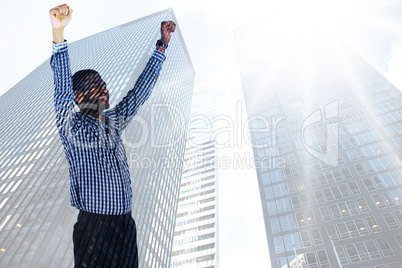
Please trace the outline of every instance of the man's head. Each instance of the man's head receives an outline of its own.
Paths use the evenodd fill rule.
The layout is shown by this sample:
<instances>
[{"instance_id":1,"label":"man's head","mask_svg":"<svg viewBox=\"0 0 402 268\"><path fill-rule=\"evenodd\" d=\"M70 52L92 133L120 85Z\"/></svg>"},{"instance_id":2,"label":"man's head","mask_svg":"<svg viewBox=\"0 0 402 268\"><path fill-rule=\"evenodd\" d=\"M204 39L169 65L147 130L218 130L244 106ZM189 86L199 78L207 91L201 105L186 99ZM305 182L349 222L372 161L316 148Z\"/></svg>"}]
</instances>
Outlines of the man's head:
<instances>
[{"instance_id":1,"label":"man's head","mask_svg":"<svg viewBox=\"0 0 402 268\"><path fill-rule=\"evenodd\" d=\"M77 72L72 76L73 88L75 95L75 100L77 104L80 108L82 112L89 112L93 114L98 115L105 109L109 109L109 93L106 87L106 83L102 79L98 72L94 70L90 69L85 69Z\"/></svg>"}]
</instances>

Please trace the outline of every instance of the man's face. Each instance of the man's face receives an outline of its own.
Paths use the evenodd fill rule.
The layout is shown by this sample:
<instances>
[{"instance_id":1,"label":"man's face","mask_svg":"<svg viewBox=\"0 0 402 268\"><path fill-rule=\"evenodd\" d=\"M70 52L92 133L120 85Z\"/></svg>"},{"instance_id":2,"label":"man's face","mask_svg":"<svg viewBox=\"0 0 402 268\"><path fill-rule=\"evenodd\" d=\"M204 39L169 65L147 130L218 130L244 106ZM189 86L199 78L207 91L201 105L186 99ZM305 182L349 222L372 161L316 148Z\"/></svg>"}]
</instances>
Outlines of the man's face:
<instances>
[{"instance_id":1,"label":"man's face","mask_svg":"<svg viewBox=\"0 0 402 268\"><path fill-rule=\"evenodd\" d=\"M83 92L75 92L77 105L78 104L81 109L85 109L98 110L100 114L104 109L108 109L110 107L109 102L109 93L106 88L106 84L99 75L88 76L83 87L88 89Z\"/></svg>"}]
</instances>

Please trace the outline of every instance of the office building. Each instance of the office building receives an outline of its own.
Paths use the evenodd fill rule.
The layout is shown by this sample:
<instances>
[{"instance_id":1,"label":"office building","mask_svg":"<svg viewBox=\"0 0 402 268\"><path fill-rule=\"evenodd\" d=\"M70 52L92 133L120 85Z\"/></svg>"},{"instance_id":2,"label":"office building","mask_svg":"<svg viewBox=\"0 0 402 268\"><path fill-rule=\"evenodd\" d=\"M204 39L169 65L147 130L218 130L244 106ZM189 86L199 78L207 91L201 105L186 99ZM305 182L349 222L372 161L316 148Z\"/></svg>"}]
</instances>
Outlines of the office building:
<instances>
[{"instance_id":1,"label":"office building","mask_svg":"<svg viewBox=\"0 0 402 268\"><path fill-rule=\"evenodd\" d=\"M171 261L171 267L218 267L218 178L217 157L217 150L215 140L212 139L212 134L215 129L215 123L213 119L215 112L215 96L213 90L202 89L194 94L189 122L184 164L178 206Z\"/></svg>"},{"instance_id":2,"label":"office building","mask_svg":"<svg viewBox=\"0 0 402 268\"><path fill-rule=\"evenodd\" d=\"M78 211L70 206L70 199L68 166L55 123L53 74L48 59L12 88L0 97L0 194L0 267L73 267L72 231ZM132 214L137 226L137 241L139 253L139 263L141 267L169 267L174 228L186 139L186 121L189 117L195 73L178 24L176 30L169 46L161 74L151 96L122 135L130 168L133 192L133 203ZM69 50L72 72L89 68L97 70L105 81L110 92L111 107L115 106L133 86L155 48L156 40L160 38L160 22L168 20L177 21L171 8L102 32L69 44ZM49 38L49 56L51 52L51 42Z\"/></svg>"},{"instance_id":3,"label":"office building","mask_svg":"<svg viewBox=\"0 0 402 268\"><path fill-rule=\"evenodd\" d=\"M256 158L256 169L272 268L298 267L393 268L402 267L402 171L401 167L402 131L402 93L354 51L336 38L318 30L308 29L304 31L295 25L277 32L278 24L270 26L265 20L239 28L234 32L254 154Z\"/></svg>"}]
</instances>

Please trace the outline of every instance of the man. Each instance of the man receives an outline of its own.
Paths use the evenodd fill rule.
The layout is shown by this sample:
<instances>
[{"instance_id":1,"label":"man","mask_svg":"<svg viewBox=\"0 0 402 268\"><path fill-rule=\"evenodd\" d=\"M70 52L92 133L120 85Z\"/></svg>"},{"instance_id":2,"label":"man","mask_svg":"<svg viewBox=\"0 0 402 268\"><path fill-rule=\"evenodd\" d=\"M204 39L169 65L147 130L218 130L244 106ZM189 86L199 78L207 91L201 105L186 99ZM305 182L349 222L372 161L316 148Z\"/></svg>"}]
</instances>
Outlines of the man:
<instances>
[{"instance_id":1,"label":"man","mask_svg":"<svg viewBox=\"0 0 402 268\"><path fill-rule=\"evenodd\" d=\"M149 97L161 70L165 57L164 53L171 38L171 33L175 31L175 23L171 21L161 23L161 39L156 42L156 49L136 83L134 87L120 103L112 109L104 111L109 108L109 93L104 82L98 72L90 69L79 71L72 76L70 66L67 43L64 37L64 29L71 19L73 10L65 4L55 7L49 11L52 26L53 38L51 65L54 75L55 92L54 96L57 126L65 150L65 154L69 164L71 205L79 209L79 215L73 233L75 267L138 267L135 222L131 215L132 199L131 181L125 151L121 137L121 133L135 115L140 107ZM80 107L78 112L76 106Z\"/></svg>"}]
</instances>

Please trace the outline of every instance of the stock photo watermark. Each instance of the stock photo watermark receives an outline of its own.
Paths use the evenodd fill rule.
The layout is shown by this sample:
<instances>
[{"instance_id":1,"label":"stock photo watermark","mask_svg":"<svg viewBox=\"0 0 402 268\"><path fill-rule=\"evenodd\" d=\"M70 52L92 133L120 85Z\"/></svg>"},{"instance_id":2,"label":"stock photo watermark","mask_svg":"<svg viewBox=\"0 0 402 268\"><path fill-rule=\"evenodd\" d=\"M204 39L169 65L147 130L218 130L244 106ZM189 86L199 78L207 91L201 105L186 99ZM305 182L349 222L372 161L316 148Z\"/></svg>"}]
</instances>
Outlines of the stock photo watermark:
<instances>
[{"instance_id":1,"label":"stock photo watermark","mask_svg":"<svg viewBox=\"0 0 402 268\"><path fill-rule=\"evenodd\" d=\"M192 157L183 162L183 170L184 174L188 170L193 170L202 167L207 167L217 169L236 170L261 168L268 169L281 169L286 167L286 159L282 157L279 157L274 154L262 158L253 156L251 153L246 153L242 154L235 152L232 157L227 156L217 157L207 157L200 154ZM174 167L177 160L171 157L145 157L138 153L131 153L129 158L130 168L156 170L160 168L169 168Z\"/></svg>"},{"instance_id":2,"label":"stock photo watermark","mask_svg":"<svg viewBox=\"0 0 402 268\"><path fill-rule=\"evenodd\" d=\"M231 168L235 169L260 167L269 169L286 167L286 159L278 155L278 131L279 125L288 119L286 115L273 115L269 117L261 115L254 115L242 120L242 104L238 100L235 117L223 114L210 117L198 114L187 117L179 107L169 104L151 104L149 113L145 116L136 115L132 120L136 130L135 141L131 140L133 135L131 131L123 130L121 137L126 147L138 151L144 146L153 149L164 149L176 146L182 141L186 139L186 147L201 148L195 137L202 135L206 136L208 141L212 143L216 149L233 148L241 148L245 144L256 151L268 149L261 157L253 157L249 154L234 154L230 157L224 157L214 158L211 164L205 159L191 159L201 163L224 169ZM333 167L338 166L339 112L339 101L335 100L314 111L303 120L300 131L303 148L313 157ZM169 167L170 163L178 160L162 157L143 157L138 153L133 153L129 156L131 165L143 168ZM315 139L314 132L309 130L318 122L325 126L325 136L326 142L320 151L308 143ZM76 140L73 133L69 133L69 138L73 139L76 146L87 148L99 146L99 140L83 141ZM173 124L163 130L170 129L170 133L162 133L158 132L160 124L167 124L160 119L167 120ZM263 142L255 138L259 134L264 135L268 133L270 139ZM123 121L110 125L111 130L117 125L124 125ZM162 143L158 138L162 135L169 135ZM184 169L191 164L184 161ZM102 133L100 128L97 133Z\"/></svg>"}]
</instances>

